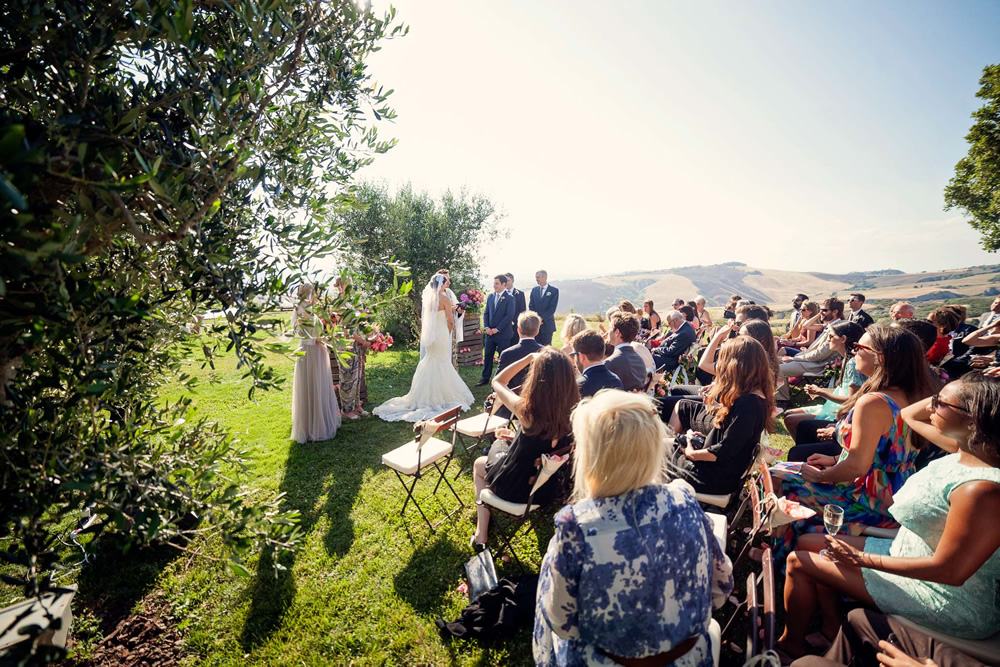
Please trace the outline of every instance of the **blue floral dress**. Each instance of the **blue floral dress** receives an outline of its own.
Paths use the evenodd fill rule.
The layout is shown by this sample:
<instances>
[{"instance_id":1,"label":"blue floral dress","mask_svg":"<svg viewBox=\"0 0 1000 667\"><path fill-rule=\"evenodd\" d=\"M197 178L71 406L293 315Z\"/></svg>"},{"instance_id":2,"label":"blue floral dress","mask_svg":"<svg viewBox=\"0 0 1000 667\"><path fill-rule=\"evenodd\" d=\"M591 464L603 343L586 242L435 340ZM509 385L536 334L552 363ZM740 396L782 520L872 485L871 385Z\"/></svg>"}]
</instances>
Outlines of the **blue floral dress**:
<instances>
[{"instance_id":1,"label":"blue floral dress","mask_svg":"<svg viewBox=\"0 0 1000 667\"><path fill-rule=\"evenodd\" d=\"M673 664L685 667L711 667L712 659L708 628L713 602L719 607L733 588L731 565L714 536L688 482L676 480L667 485L650 485L620 496L592 499L562 508L555 518L556 529L543 562L539 578L534 634L534 657L537 665L612 665L616 664L597 649L622 657L643 657L665 652L692 636L700 637L692 649Z\"/></svg>"}]
</instances>

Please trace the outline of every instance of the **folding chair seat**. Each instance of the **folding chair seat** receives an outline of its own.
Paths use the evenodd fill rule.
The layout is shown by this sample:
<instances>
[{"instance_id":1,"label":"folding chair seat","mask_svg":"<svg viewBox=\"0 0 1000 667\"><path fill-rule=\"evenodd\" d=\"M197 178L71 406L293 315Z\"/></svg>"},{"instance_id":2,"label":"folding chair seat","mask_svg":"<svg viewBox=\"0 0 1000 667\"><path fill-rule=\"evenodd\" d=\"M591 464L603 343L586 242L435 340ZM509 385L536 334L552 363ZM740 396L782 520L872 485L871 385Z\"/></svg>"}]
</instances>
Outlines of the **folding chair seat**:
<instances>
[{"instance_id":1,"label":"folding chair seat","mask_svg":"<svg viewBox=\"0 0 1000 667\"><path fill-rule=\"evenodd\" d=\"M541 468L532 486L526 503L515 503L502 499L487 487L481 491L477 504L486 505L491 517L489 535L491 539L495 537L500 544L502 550L507 550L522 572L526 571L521 560L514 549L513 541L526 523L530 513L539 509L541 505L533 503L536 492L571 458L568 454L555 458L544 453L541 458Z\"/></svg>"},{"instance_id":2,"label":"folding chair seat","mask_svg":"<svg viewBox=\"0 0 1000 667\"><path fill-rule=\"evenodd\" d=\"M712 531L714 536L718 541L721 549L724 553L726 550L728 527L728 522L725 515L712 512L705 512L712 526Z\"/></svg>"},{"instance_id":3,"label":"folding chair seat","mask_svg":"<svg viewBox=\"0 0 1000 667\"><path fill-rule=\"evenodd\" d=\"M465 469L469 466L485 442L489 441L498 429L508 427L511 420L496 414L502 406L502 402L494 395L489 410L473 416L462 419L455 424L455 429L457 436L457 442L461 444L461 452L463 456L456 478Z\"/></svg>"},{"instance_id":4,"label":"folding chair seat","mask_svg":"<svg viewBox=\"0 0 1000 667\"><path fill-rule=\"evenodd\" d=\"M432 532L442 522L463 508L464 504L447 479L445 473L453 455L456 435L455 427L461 407L457 406L436 416L432 420L418 423L415 427L415 436L413 440L390 451L382 456L382 464L393 470L407 494L399 515L404 516L408 504L412 501ZM443 480L460 505L436 524L431 524L414 493L419 480L427 474L432 467L438 478L431 496L435 495ZM443 440L434 435L451 430L451 441ZM413 479L408 485L406 478ZM444 460L444 468L439 464Z\"/></svg>"}]
</instances>

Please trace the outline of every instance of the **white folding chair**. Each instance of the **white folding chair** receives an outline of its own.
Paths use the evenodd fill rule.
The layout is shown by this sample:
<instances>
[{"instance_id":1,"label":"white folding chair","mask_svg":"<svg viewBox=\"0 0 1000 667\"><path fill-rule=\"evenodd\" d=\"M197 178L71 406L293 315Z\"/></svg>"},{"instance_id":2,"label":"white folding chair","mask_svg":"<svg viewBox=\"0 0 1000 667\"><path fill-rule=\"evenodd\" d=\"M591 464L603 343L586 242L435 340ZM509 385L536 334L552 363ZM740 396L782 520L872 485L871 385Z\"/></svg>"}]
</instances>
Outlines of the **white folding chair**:
<instances>
[{"instance_id":1,"label":"white folding chair","mask_svg":"<svg viewBox=\"0 0 1000 667\"><path fill-rule=\"evenodd\" d=\"M510 419L502 417L496 414L503 405L499 398L494 395L489 411L465 418L456 423L457 443L461 444L463 457L457 476L471 463L482 444L493 436L498 429L507 427L510 423Z\"/></svg>"},{"instance_id":2,"label":"white folding chair","mask_svg":"<svg viewBox=\"0 0 1000 667\"><path fill-rule=\"evenodd\" d=\"M477 504L485 505L490 512L492 528L489 532L490 537L496 536L502 548L507 550L521 570L526 571L513 546L513 541L526 521L530 512L537 510L540 506L533 503L535 494L569 459L569 454L554 458L544 453L541 458L541 468L532 486L526 503L515 503L500 498L488 487L481 491Z\"/></svg>"},{"instance_id":3,"label":"white folding chair","mask_svg":"<svg viewBox=\"0 0 1000 667\"><path fill-rule=\"evenodd\" d=\"M457 406L438 415L431 420L420 423L415 427L415 436L413 440L383 455L382 463L393 471L407 492L407 496L400 511L400 516L404 516L407 505L412 501L432 532L441 523L464 507L464 504L447 479L445 474L453 454L456 434L455 428L461 408ZM425 470L432 467L437 472L438 478L431 496L436 494L441 482L444 481L460 505L436 524L431 524L414 494L418 482L425 474ZM433 436L439 433L451 430L451 442ZM443 468L439 465L442 459L446 460ZM406 477L413 479L411 483L407 484Z\"/></svg>"}]
</instances>

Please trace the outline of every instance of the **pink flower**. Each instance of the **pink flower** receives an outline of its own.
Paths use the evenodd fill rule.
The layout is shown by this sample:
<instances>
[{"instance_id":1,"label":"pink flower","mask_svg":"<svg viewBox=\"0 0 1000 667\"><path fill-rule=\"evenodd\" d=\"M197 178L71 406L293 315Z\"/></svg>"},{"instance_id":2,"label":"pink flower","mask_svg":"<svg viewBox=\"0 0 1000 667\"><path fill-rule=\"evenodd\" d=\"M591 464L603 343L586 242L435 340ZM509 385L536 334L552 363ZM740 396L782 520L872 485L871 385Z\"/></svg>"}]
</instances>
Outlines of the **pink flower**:
<instances>
[{"instance_id":1,"label":"pink flower","mask_svg":"<svg viewBox=\"0 0 1000 667\"><path fill-rule=\"evenodd\" d=\"M468 594L468 588L467 584L463 582L459 584L456 590L460 593L466 595Z\"/></svg>"}]
</instances>

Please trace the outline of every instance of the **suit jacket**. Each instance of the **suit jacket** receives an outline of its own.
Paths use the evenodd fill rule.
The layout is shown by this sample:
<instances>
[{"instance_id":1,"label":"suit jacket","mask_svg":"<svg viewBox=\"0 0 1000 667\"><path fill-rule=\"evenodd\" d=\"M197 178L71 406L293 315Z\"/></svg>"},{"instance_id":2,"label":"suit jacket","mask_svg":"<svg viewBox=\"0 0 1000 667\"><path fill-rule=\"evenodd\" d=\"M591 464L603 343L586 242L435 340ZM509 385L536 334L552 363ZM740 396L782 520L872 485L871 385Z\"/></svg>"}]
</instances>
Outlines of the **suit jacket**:
<instances>
[{"instance_id":1,"label":"suit jacket","mask_svg":"<svg viewBox=\"0 0 1000 667\"><path fill-rule=\"evenodd\" d=\"M515 363L530 354L542 349L543 346L537 342L534 338L523 338L517 343L507 348L501 353L497 370L498 374L507 367ZM522 385L527 374L528 368L526 367L516 374L507 385L512 388Z\"/></svg>"},{"instance_id":2,"label":"suit jacket","mask_svg":"<svg viewBox=\"0 0 1000 667\"><path fill-rule=\"evenodd\" d=\"M535 312L542 318L541 331L551 332L555 332L555 313L557 308L559 296L559 289L551 285L546 285L544 290L539 286L532 288L529 297L529 309Z\"/></svg>"},{"instance_id":3,"label":"suit jacket","mask_svg":"<svg viewBox=\"0 0 1000 667\"><path fill-rule=\"evenodd\" d=\"M803 352L793 357L793 361L803 363L824 364L840 354L831 346L829 338L832 334L832 322L817 338L812 345Z\"/></svg>"},{"instance_id":4,"label":"suit jacket","mask_svg":"<svg viewBox=\"0 0 1000 667\"><path fill-rule=\"evenodd\" d=\"M514 300L515 306L512 327L515 337L517 337L517 317L527 309L524 292L516 288L514 288L510 293Z\"/></svg>"},{"instance_id":5,"label":"suit jacket","mask_svg":"<svg viewBox=\"0 0 1000 667\"><path fill-rule=\"evenodd\" d=\"M856 313L851 313L849 321L857 323L864 329L874 323L873 318L865 311L862 308Z\"/></svg>"},{"instance_id":6,"label":"suit jacket","mask_svg":"<svg viewBox=\"0 0 1000 667\"><path fill-rule=\"evenodd\" d=\"M605 360L605 366L621 380L624 390L629 391L645 389L647 374L644 361L632 347L626 345L616 349L614 353Z\"/></svg>"},{"instance_id":7,"label":"suit jacket","mask_svg":"<svg viewBox=\"0 0 1000 667\"><path fill-rule=\"evenodd\" d=\"M602 389L608 388L617 389L623 389L623 384L617 375L607 368L606 363L589 366L577 379L579 389L581 398L592 396Z\"/></svg>"},{"instance_id":8,"label":"suit jacket","mask_svg":"<svg viewBox=\"0 0 1000 667\"><path fill-rule=\"evenodd\" d=\"M484 336L486 328L498 329L496 337L502 340L508 339L511 334L511 325L515 306L513 298L505 292L498 294L494 292L488 296L486 306L483 313L483 320Z\"/></svg>"},{"instance_id":9,"label":"suit jacket","mask_svg":"<svg viewBox=\"0 0 1000 667\"><path fill-rule=\"evenodd\" d=\"M697 340L697 335L692 325L688 322L684 322L678 330L668 335L654 351L654 359L661 358L668 358L675 361L690 348L693 343ZM657 362L658 366L663 365L662 360Z\"/></svg>"}]
</instances>

